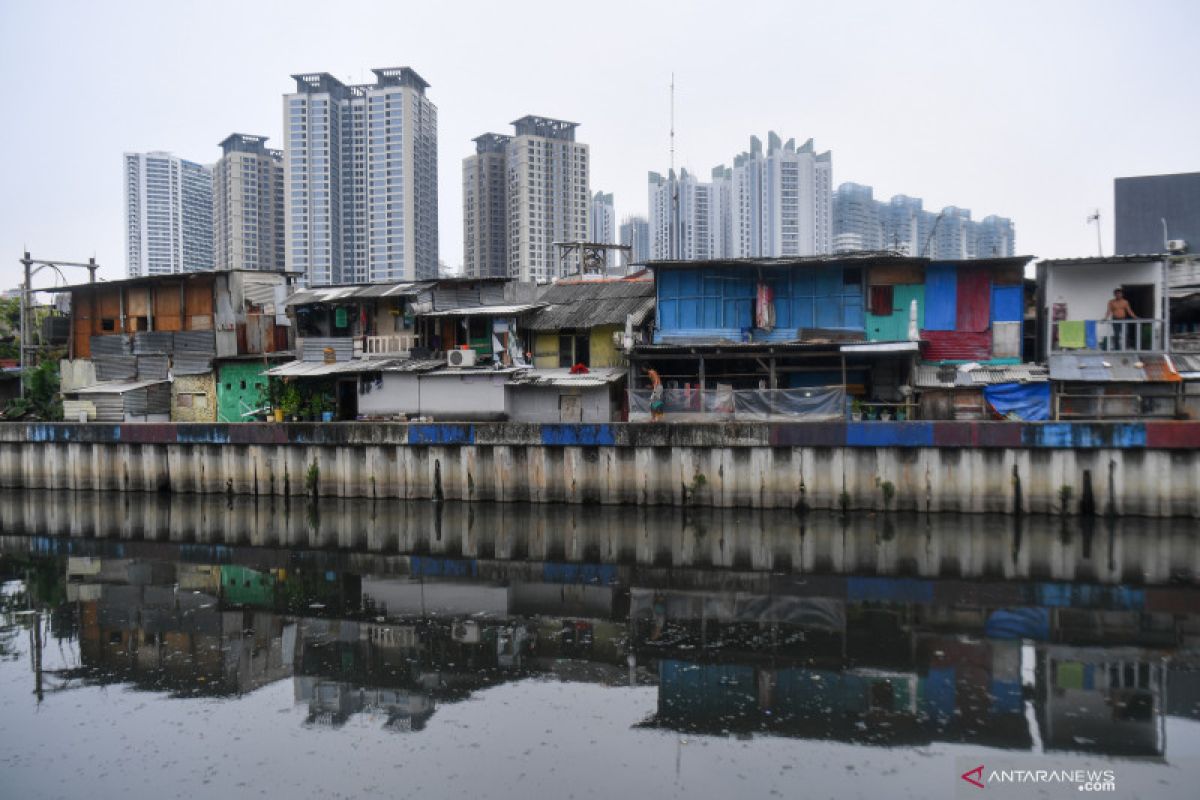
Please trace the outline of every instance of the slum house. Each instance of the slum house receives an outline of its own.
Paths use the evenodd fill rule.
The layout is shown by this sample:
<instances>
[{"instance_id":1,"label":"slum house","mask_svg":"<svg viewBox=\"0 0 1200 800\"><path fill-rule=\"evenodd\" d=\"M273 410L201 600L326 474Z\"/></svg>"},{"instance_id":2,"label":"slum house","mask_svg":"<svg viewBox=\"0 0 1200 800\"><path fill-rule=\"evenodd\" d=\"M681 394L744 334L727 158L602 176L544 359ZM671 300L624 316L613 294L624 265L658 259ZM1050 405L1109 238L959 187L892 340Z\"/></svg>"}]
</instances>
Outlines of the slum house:
<instances>
[{"instance_id":1,"label":"slum house","mask_svg":"<svg viewBox=\"0 0 1200 800\"><path fill-rule=\"evenodd\" d=\"M265 401L266 381L262 376L266 363L289 353L292 331L281 309L290 281L284 273L235 270L151 276L73 286L63 290L70 296L69 353L61 368L65 418L107 421L242 421Z\"/></svg>"},{"instance_id":2,"label":"slum house","mask_svg":"<svg viewBox=\"0 0 1200 800\"><path fill-rule=\"evenodd\" d=\"M1178 265L1172 261L1170 276L1170 327L1171 359L1183 379L1182 389L1182 413L1190 420L1200 419L1200 285L1195 282L1200 274L1200 261L1193 272L1183 276L1175 269Z\"/></svg>"},{"instance_id":3,"label":"slum house","mask_svg":"<svg viewBox=\"0 0 1200 800\"><path fill-rule=\"evenodd\" d=\"M590 369L626 366L624 354L627 329L634 345L648 341L654 314L655 298L655 282L644 272L633 278L610 280L562 280L548 287L538 298L544 306L530 314L523 324L532 339L533 365L539 369L571 368L580 363Z\"/></svg>"},{"instance_id":4,"label":"slum house","mask_svg":"<svg viewBox=\"0 0 1200 800\"><path fill-rule=\"evenodd\" d=\"M1033 357L1030 336L1036 327L1026 323L1035 317L1033 284L1023 277L1031 256L928 262L911 259L909 264L876 266L869 271L867 338L898 336L904 324L918 332L921 358L913 374L912 389L917 398L921 419L989 419L996 413L1022 419L1045 419L1048 406L1047 371L1026 361L1026 353Z\"/></svg>"},{"instance_id":5,"label":"slum house","mask_svg":"<svg viewBox=\"0 0 1200 800\"><path fill-rule=\"evenodd\" d=\"M1183 380L1170 351L1166 262L1161 255L1129 255L1105 257L1047 260L1038 263L1039 349L1049 368L1053 419L1096 419L1173 418L1181 412ZM1135 317L1122 320L1109 319L1109 303L1120 288Z\"/></svg>"},{"instance_id":6,"label":"slum house","mask_svg":"<svg viewBox=\"0 0 1200 800\"><path fill-rule=\"evenodd\" d=\"M865 311L869 267L913 261L887 252L796 258L653 262L656 279L656 326L651 344L635 346L631 353L630 419L643 419L648 409L649 389L645 370L652 367L664 378L667 418L759 419L801 417L839 419L845 416L846 393L872 404L884 415L904 415L909 399L902 391L919 344L902 336L893 340L890 326L867 340Z\"/></svg>"},{"instance_id":7,"label":"slum house","mask_svg":"<svg viewBox=\"0 0 1200 800\"><path fill-rule=\"evenodd\" d=\"M297 326L300 358L269 371L285 385L278 391L281 415L289 418L362 419L420 418L493 420L506 418L504 383L526 360L524 343L517 328L523 315L540 307L534 300L536 289L532 284L508 283L502 279L450 279L415 283L333 287L302 291L287 300Z\"/></svg>"}]
</instances>

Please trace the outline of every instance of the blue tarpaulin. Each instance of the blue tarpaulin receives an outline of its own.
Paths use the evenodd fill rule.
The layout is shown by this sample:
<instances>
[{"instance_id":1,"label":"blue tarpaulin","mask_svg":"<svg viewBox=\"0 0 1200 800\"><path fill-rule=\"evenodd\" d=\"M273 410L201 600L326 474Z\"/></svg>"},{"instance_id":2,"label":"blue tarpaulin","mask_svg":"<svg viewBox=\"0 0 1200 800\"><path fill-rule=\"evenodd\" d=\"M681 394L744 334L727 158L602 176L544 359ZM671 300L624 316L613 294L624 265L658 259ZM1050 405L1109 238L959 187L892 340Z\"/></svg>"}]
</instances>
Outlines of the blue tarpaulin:
<instances>
[{"instance_id":1,"label":"blue tarpaulin","mask_svg":"<svg viewBox=\"0 0 1200 800\"><path fill-rule=\"evenodd\" d=\"M1050 383L1007 383L984 387L984 396L986 400L998 414L1006 416L1011 413L1022 421L1047 421L1050 416Z\"/></svg>"},{"instance_id":2,"label":"blue tarpaulin","mask_svg":"<svg viewBox=\"0 0 1200 800\"><path fill-rule=\"evenodd\" d=\"M944 330L951 331L956 329L957 311L957 273L954 267L946 265L931 265L926 272L925 295L926 304L925 313L925 330Z\"/></svg>"},{"instance_id":3,"label":"blue tarpaulin","mask_svg":"<svg viewBox=\"0 0 1200 800\"><path fill-rule=\"evenodd\" d=\"M1008 322L1021 322L1024 317L1024 290L1022 286L992 286L991 321Z\"/></svg>"}]
</instances>

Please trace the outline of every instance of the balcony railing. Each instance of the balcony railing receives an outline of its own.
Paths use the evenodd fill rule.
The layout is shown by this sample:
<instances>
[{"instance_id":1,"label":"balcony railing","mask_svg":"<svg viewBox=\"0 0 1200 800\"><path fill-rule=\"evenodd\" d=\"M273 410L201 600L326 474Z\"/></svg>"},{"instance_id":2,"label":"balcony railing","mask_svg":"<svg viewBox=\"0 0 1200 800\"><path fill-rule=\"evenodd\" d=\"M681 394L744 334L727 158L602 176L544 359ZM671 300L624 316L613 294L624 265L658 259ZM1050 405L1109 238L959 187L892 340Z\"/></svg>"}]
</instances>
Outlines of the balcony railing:
<instances>
[{"instance_id":1,"label":"balcony railing","mask_svg":"<svg viewBox=\"0 0 1200 800\"><path fill-rule=\"evenodd\" d=\"M413 348L417 346L417 336L410 334L394 334L390 335L364 336L363 354L364 358L374 358L407 356Z\"/></svg>"},{"instance_id":2,"label":"balcony railing","mask_svg":"<svg viewBox=\"0 0 1200 800\"><path fill-rule=\"evenodd\" d=\"M1163 321L1156 319L1135 319L1131 320L1096 320L1051 322L1050 352L1064 353L1088 351L1132 353L1143 352L1164 352Z\"/></svg>"}]
</instances>

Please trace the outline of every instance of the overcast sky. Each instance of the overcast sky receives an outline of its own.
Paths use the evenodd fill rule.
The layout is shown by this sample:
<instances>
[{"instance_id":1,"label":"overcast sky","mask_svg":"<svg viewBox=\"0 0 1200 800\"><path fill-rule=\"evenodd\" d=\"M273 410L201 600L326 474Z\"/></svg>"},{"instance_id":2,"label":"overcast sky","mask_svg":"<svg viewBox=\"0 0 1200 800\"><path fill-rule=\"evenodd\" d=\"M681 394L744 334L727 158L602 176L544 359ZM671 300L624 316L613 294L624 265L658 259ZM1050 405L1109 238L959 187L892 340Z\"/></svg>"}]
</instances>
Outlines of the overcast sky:
<instances>
[{"instance_id":1,"label":"overcast sky","mask_svg":"<svg viewBox=\"0 0 1200 800\"><path fill-rule=\"evenodd\" d=\"M259 2L149 3L0 0L0 67L10 99L0 129L0 152L7 161L0 201L0 289L17 285L21 251L70 261L95 256L109 279L124 276L122 152L164 149L205 164L217 160L220 140L233 131L267 135L281 147L282 94L294 87L290 73L325 70L344 80L364 81L373 67L411 66L427 80L439 113L440 254L447 266L462 265L461 163L480 132L510 132L510 121L531 113L579 122L578 138L592 147L592 189L614 192L618 217L647 211L646 172L668 168L669 74L676 77L677 163L704 176L770 130L833 151L834 186L849 180L874 185L877 198L903 193L924 198L927 208L969 207L976 219L995 213L1015 220L1018 251L1049 258L1095 254L1095 228L1085 221L1093 207L1102 210L1104 249L1111 252L1113 177L1200 170L1200 108L1194 40L1200 25L1200 2L1174 2L965 2L623 2Z\"/></svg>"}]
</instances>

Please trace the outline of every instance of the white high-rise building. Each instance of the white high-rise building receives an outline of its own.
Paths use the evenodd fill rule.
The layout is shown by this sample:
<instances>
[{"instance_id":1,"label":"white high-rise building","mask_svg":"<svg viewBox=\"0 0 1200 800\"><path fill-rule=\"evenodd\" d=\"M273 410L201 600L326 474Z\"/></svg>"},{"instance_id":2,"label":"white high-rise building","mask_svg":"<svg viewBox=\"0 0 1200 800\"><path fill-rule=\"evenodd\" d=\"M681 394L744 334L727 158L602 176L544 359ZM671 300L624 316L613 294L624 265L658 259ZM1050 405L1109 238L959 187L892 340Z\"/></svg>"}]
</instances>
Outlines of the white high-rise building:
<instances>
[{"instance_id":1,"label":"white high-rise building","mask_svg":"<svg viewBox=\"0 0 1200 800\"><path fill-rule=\"evenodd\" d=\"M712 183L703 183L683 168L677 177L672 171L666 177L654 172L648 173L648 186L650 242L650 259L655 260L706 260L730 256L729 234L731 227L729 219L730 180L724 166L714 169Z\"/></svg>"},{"instance_id":2,"label":"white high-rise building","mask_svg":"<svg viewBox=\"0 0 1200 800\"><path fill-rule=\"evenodd\" d=\"M648 220L641 216L629 216L620 224L620 244L632 247L627 262L633 264L644 264L650 257L650 229Z\"/></svg>"},{"instance_id":3,"label":"white high-rise building","mask_svg":"<svg viewBox=\"0 0 1200 800\"><path fill-rule=\"evenodd\" d=\"M591 242L612 244L616 242L616 217L612 193L597 192L592 196L590 217L591 217L589 238Z\"/></svg>"},{"instance_id":4,"label":"white high-rise building","mask_svg":"<svg viewBox=\"0 0 1200 800\"><path fill-rule=\"evenodd\" d=\"M181 159L167 152L125 153L126 231L127 274L131 277L208 270L214 267L213 240L213 179L210 167Z\"/></svg>"},{"instance_id":5,"label":"white high-rise building","mask_svg":"<svg viewBox=\"0 0 1200 800\"><path fill-rule=\"evenodd\" d=\"M576 123L529 115L513 122L515 132L507 147L508 192L508 275L523 281L546 281L580 271L579 263L562 263L554 242L580 242L588 240L590 219L589 146L575 141Z\"/></svg>"},{"instance_id":6,"label":"white high-rise building","mask_svg":"<svg viewBox=\"0 0 1200 800\"><path fill-rule=\"evenodd\" d=\"M288 270L304 273L310 286L435 278L438 272L437 107L425 96L429 84L410 68L372 69L376 79L374 84L346 85L327 73L295 74L296 92L284 96L286 261Z\"/></svg>"},{"instance_id":7,"label":"white high-rise building","mask_svg":"<svg viewBox=\"0 0 1200 800\"><path fill-rule=\"evenodd\" d=\"M794 139L784 144L778 135L771 131L765 153L759 140L752 136L750 151L736 157L732 177L732 191L734 255L738 257L776 257L826 254L832 252L832 179L831 152L815 153L811 138L797 150Z\"/></svg>"},{"instance_id":8,"label":"white high-rise building","mask_svg":"<svg viewBox=\"0 0 1200 800\"><path fill-rule=\"evenodd\" d=\"M488 133L475 138L476 153L463 159L463 206L464 274L469 277L504 277L508 276L507 173L507 154L510 137L502 134Z\"/></svg>"},{"instance_id":9,"label":"white high-rise building","mask_svg":"<svg viewBox=\"0 0 1200 800\"><path fill-rule=\"evenodd\" d=\"M265 148L267 137L234 133L221 142L223 155L213 168L214 255L216 269L283 270L285 266L283 203L283 155L281 151Z\"/></svg>"}]
</instances>

